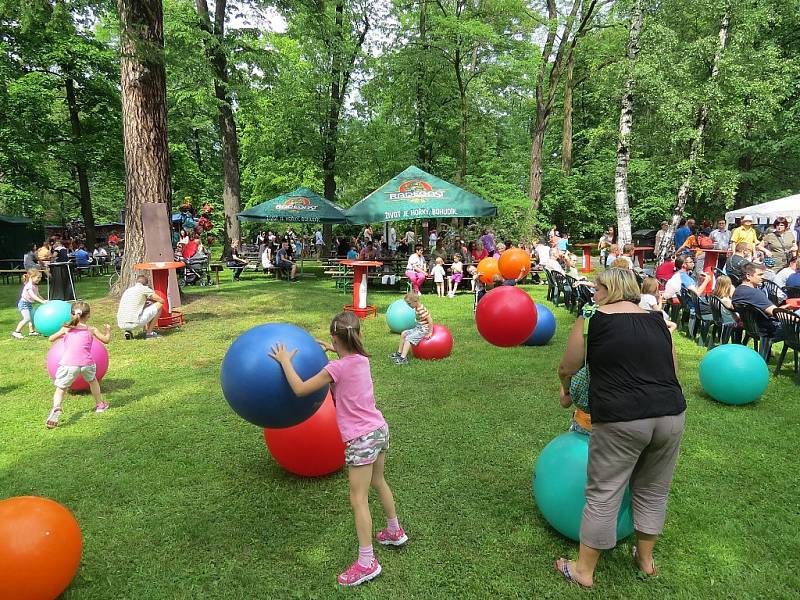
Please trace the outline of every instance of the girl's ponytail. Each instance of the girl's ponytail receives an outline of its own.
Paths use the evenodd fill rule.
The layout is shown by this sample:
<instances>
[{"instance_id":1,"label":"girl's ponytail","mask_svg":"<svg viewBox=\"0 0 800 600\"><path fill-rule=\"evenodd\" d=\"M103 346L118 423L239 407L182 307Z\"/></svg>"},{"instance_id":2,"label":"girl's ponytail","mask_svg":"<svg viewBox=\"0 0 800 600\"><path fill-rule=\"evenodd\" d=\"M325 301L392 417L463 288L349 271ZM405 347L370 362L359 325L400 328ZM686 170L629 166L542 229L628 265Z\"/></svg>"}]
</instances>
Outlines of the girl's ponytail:
<instances>
[{"instance_id":1,"label":"girl's ponytail","mask_svg":"<svg viewBox=\"0 0 800 600\"><path fill-rule=\"evenodd\" d=\"M87 319L90 314L90 307L87 302L78 301L73 304L71 311L71 319L63 325L69 328L74 328L83 320Z\"/></svg>"},{"instance_id":2,"label":"girl's ponytail","mask_svg":"<svg viewBox=\"0 0 800 600\"><path fill-rule=\"evenodd\" d=\"M348 351L354 353L369 357L363 345L360 334L360 319L351 312L343 312L336 315L333 320L330 327L330 334L336 337Z\"/></svg>"}]
</instances>

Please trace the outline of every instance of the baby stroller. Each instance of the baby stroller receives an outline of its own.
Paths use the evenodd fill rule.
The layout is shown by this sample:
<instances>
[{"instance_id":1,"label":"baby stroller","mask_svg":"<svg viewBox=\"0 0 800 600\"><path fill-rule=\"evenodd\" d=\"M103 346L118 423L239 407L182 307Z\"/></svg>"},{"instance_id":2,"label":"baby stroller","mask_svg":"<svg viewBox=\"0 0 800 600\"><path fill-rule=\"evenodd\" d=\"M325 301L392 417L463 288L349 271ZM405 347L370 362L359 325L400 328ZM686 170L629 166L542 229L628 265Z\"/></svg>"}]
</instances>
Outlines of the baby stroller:
<instances>
[{"instance_id":1,"label":"baby stroller","mask_svg":"<svg viewBox=\"0 0 800 600\"><path fill-rule=\"evenodd\" d=\"M188 285L194 285L198 284L203 287L211 285L211 277L209 265L209 260L207 256L195 256L191 258L183 260L185 266L181 275L178 281L179 287L184 287Z\"/></svg>"}]
</instances>

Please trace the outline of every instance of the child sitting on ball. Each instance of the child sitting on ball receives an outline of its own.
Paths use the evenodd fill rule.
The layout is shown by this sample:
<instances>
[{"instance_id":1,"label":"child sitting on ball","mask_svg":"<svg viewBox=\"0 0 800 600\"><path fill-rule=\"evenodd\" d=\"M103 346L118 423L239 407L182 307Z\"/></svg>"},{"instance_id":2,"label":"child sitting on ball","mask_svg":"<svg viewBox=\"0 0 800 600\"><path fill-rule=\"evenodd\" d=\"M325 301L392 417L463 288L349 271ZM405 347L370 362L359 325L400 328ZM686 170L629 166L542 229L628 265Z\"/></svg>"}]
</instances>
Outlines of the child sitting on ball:
<instances>
[{"instance_id":1,"label":"child sitting on ball","mask_svg":"<svg viewBox=\"0 0 800 600\"><path fill-rule=\"evenodd\" d=\"M107 410L109 406L102 398L100 386L96 378L96 363L90 352L94 338L107 345L111 339L111 325L106 323L102 334L97 328L86 325L90 315L90 306L84 302L76 302L72 307L70 320L57 332L49 337L50 343L64 337L64 351L54 378L55 392L53 398L53 405L46 422L46 428L51 429L57 427L62 411L61 407L66 389L70 387L80 374L88 383L95 402L95 413L101 413Z\"/></svg>"},{"instance_id":2,"label":"child sitting on ball","mask_svg":"<svg viewBox=\"0 0 800 600\"><path fill-rule=\"evenodd\" d=\"M381 567L374 555L372 543L372 523L368 501L370 486L376 491L387 517L387 527L375 536L381 545L401 546L409 540L398 520L392 492L384 478L385 453L389 446L389 430L383 415L376 407L369 361L360 336L360 321L353 313L343 312L334 317L330 327L332 345L318 340L324 350L338 353L339 359L330 362L318 373L306 381L302 380L293 367L292 360L298 349L288 350L281 344L276 344L269 355L279 362L295 395L304 397L330 384L335 407L337 423L345 446L345 456L350 486L350 499L354 514L359 546L359 559L337 577L338 584L345 586L354 586L377 577L381 572Z\"/></svg>"},{"instance_id":3,"label":"child sitting on ball","mask_svg":"<svg viewBox=\"0 0 800 600\"><path fill-rule=\"evenodd\" d=\"M418 294L410 292L405 295L404 300L416 313L416 324L414 328L406 330L401 333L401 339L397 352L391 354L390 358L398 365L408 364L407 355L412 345L416 346L424 339L430 338L433 333L433 321L429 312L419 300Z\"/></svg>"}]
</instances>

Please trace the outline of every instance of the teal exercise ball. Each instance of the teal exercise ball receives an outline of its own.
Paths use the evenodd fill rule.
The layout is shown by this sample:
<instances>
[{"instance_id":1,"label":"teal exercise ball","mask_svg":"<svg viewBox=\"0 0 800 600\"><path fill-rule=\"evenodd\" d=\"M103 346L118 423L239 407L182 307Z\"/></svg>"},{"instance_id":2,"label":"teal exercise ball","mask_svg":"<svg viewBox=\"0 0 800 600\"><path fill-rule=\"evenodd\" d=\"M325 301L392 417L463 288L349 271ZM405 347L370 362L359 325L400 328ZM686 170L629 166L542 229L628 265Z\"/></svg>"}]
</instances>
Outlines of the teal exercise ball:
<instances>
[{"instance_id":1,"label":"teal exercise ball","mask_svg":"<svg viewBox=\"0 0 800 600\"><path fill-rule=\"evenodd\" d=\"M566 432L553 439L541 452L535 463L532 488L535 501L542 515L549 524L561 534L575 541L579 541L580 527L585 501L585 488L587 484L587 469L589 453L589 436L573 432ZM626 489L617 519L617 541L627 537L634 532L630 495L630 490Z\"/></svg>"},{"instance_id":2,"label":"teal exercise ball","mask_svg":"<svg viewBox=\"0 0 800 600\"><path fill-rule=\"evenodd\" d=\"M386 314L387 324L392 332L399 333L403 331L414 327L416 320L416 311L408 305L404 300L400 299L392 303L388 308Z\"/></svg>"},{"instance_id":3,"label":"teal exercise ball","mask_svg":"<svg viewBox=\"0 0 800 600\"><path fill-rule=\"evenodd\" d=\"M758 399L766 389L769 381L769 372L767 364L759 354L749 347L738 344L724 344L711 349L701 361L699 368L699 376L702 387L711 397L722 403L732 405L742 405L750 403Z\"/></svg>"},{"instance_id":4,"label":"teal exercise ball","mask_svg":"<svg viewBox=\"0 0 800 600\"><path fill-rule=\"evenodd\" d=\"M33 320L36 330L42 335L49 336L59 331L62 326L71 319L71 304L62 300L52 300L42 305L34 312Z\"/></svg>"}]
</instances>

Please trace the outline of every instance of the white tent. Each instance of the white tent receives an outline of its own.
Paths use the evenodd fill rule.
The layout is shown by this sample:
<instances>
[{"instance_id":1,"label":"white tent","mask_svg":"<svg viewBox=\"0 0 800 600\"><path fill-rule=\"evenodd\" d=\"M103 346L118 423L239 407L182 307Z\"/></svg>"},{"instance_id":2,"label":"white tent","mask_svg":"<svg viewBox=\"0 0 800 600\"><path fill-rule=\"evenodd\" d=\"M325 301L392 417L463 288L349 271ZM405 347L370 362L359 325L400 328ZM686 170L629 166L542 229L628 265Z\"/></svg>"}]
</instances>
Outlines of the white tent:
<instances>
[{"instance_id":1,"label":"white tent","mask_svg":"<svg viewBox=\"0 0 800 600\"><path fill-rule=\"evenodd\" d=\"M800 216L800 194L789 196L744 208L727 212L725 218L728 223L733 223L745 215L751 215L756 223L767 224L772 222L776 218L780 216L786 217L790 222L790 227L792 226L795 219Z\"/></svg>"}]
</instances>

